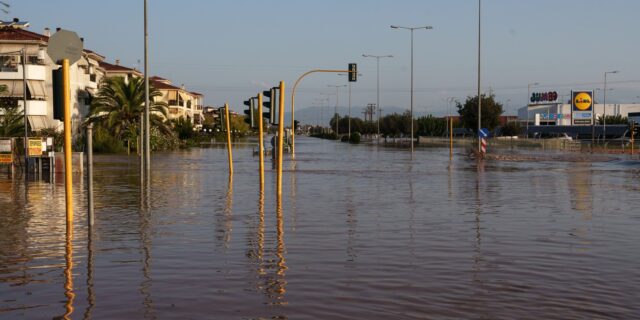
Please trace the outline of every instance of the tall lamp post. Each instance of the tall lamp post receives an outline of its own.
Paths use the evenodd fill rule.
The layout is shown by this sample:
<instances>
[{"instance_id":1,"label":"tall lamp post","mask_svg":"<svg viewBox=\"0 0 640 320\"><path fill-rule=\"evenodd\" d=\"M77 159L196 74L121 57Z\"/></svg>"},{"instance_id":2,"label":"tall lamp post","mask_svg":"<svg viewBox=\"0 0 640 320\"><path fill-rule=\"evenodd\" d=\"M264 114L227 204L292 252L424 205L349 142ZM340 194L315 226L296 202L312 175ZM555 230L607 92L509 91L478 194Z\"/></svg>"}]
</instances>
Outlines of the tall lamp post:
<instances>
[{"instance_id":1,"label":"tall lamp post","mask_svg":"<svg viewBox=\"0 0 640 320\"><path fill-rule=\"evenodd\" d=\"M414 62L413 54L414 40L413 42L414 37L413 36L414 30L422 29L429 30L434 28L432 26L412 27L405 27L394 25L389 26L394 29L403 29L410 30L411 36L411 73L410 96L410 114L411 124L410 128L411 132L411 151L413 154L414 144L414 135L413 114L414 92L413 94L414 88L414 75L413 60Z\"/></svg>"},{"instance_id":2,"label":"tall lamp post","mask_svg":"<svg viewBox=\"0 0 640 320\"><path fill-rule=\"evenodd\" d=\"M612 74L619 73L618 69L617 70L611 71L604 72L604 80L603 101L603 142L606 142L606 102L607 82L607 74Z\"/></svg>"},{"instance_id":3,"label":"tall lamp post","mask_svg":"<svg viewBox=\"0 0 640 320\"><path fill-rule=\"evenodd\" d=\"M350 140L351 134L351 100L352 84L350 81L348 84L348 136ZM350 74L346 73L340 73L337 75L342 76L347 76ZM362 77L362 74L358 73L358 77Z\"/></svg>"},{"instance_id":4,"label":"tall lamp post","mask_svg":"<svg viewBox=\"0 0 640 320\"><path fill-rule=\"evenodd\" d=\"M379 63L381 58L393 58L393 55L376 55L364 54L361 56L366 57L374 58L376 59L377 71L377 75L376 106L378 115L377 124L377 129L378 141L380 137L380 119L381 115L380 100L380 72Z\"/></svg>"},{"instance_id":5,"label":"tall lamp post","mask_svg":"<svg viewBox=\"0 0 640 320\"><path fill-rule=\"evenodd\" d=\"M539 85L538 81L533 83L530 83L527 85L528 89L527 100L526 104L527 108L527 124L526 122L527 137L527 139L529 134L528 132L530 116L530 110L529 106L530 106L531 87Z\"/></svg>"},{"instance_id":6,"label":"tall lamp post","mask_svg":"<svg viewBox=\"0 0 640 320\"><path fill-rule=\"evenodd\" d=\"M478 0L478 41L477 64L477 87L478 109L478 129L477 127L478 135L478 154L482 156L481 140L479 135L481 128L481 106L482 102L481 97L481 0Z\"/></svg>"},{"instance_id":7,"label":"tall lamp post","mask_svg":"<svg viewBox=\"0 0 640 320\"><path fill-rule=\"evenodd\" d=\"M346 85L328 85L328 87L335 87L336 89L336 104L334 110L334 116L336 116L336 122L335 129L336 135L339 135L339 128L338 130L339 122L339 116L337 116L337 109L339 101L339 88L348 86Z\"/></svg>"},{"instance_id":8,"label":"tall lamp post","mask_svg":"<svg viewBox=\"0 0 640 320\"><path fill-rule=\"evenodd\" d=\"M148 61L148 39L147 6L147 0L144 0L144 79L145 95L144 124L145 137L144 138L144 151L146 177L147 181L150 181L151 163L150 130L150 125L149 90Z\"/></svg>"}]
</instances>

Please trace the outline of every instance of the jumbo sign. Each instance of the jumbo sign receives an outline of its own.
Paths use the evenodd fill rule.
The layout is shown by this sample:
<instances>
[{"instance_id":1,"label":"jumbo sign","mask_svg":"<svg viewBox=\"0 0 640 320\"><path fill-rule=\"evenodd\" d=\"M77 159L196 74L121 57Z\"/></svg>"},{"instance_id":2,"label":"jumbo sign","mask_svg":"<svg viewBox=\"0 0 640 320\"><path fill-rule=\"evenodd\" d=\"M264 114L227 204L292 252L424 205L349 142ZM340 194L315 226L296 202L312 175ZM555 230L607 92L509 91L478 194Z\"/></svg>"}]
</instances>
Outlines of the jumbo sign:
<instances>
[{"instance_id":1,"label":"jumbo sign","mask_svg":"<svg viewBox=\"0 0 640 320\"><path fill-rule=\"evenodd\" d=\"M551 91L549 92L538 93L538 92L532 94L530 98L530 103L535 104L547 102L556 102L558 98L558 95L556 91Z\"/></svg>"}]
</instances>

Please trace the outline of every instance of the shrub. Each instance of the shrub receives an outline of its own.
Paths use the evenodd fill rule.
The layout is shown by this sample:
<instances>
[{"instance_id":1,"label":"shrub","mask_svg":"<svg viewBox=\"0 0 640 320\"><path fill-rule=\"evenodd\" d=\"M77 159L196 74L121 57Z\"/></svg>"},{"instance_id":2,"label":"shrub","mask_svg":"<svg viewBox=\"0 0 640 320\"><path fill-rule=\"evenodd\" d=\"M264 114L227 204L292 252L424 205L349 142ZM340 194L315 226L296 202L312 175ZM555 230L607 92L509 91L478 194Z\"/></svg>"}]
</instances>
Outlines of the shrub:
<instances>
[{"instance_id":1,"label":"shrub","mask_svg":"<svg viewBox=\"0 0 640 320\"><path fill-rule=\"evenodd\" d=\"M349 142L353 144L359 144L361 140L361 136L359 132L353 132L349 138Z\"/></svg>"},{"instance_id":2,"label":"shrub","mask_svg":"<svg viewBox=\"0 0 640 320\"><path fill-rule=\"evenodd\" d=\"M502 135L505 136L518 136L522 131L520 124L516 122L509 122L502 127Z\"/></svg>"}]
</instances>

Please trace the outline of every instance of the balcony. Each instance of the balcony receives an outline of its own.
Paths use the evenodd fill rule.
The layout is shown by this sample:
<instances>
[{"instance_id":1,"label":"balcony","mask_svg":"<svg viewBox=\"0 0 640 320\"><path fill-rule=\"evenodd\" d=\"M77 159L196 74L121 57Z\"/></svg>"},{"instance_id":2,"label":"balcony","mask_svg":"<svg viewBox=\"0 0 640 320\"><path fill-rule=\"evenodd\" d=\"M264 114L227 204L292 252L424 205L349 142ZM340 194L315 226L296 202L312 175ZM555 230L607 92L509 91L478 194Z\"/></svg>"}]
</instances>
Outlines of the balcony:
<instances>
[{"instance_id":1,"label":"balcony","mask_svg":"<svg viewBox=\"0 0 640 320\"><path fill-rule=\"evenodd\" d=\"M169 106L175 106L184 107L184 101L173 100L169 100L168 103Z\"/></svg>"},{"instance_id":2,"label":"balcony","mask_svg":"<svg viewBox=\"0 0 640 320\"><path fill-rule=\"evenodd\" d=\"M0 79L5 80L23 80L22 65L18 64L14 66L3 66L0 70ZM29 80L37 80L46 81L46 66L40 65L33 65L27 64L26 67L27 72L25 77Z\"/></svg>"}]
</instances>

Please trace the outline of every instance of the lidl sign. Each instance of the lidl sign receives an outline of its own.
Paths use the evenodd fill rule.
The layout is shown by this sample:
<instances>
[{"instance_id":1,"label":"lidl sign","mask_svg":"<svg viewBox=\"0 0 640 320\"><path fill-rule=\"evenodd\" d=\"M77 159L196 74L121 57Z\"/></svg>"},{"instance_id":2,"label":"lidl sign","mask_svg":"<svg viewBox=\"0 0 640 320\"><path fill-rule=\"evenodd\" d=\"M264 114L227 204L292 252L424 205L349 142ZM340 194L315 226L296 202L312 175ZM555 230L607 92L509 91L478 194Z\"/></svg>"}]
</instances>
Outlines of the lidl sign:
<instances>
[{"instance_id":1,"label":"lidl sign","mask_svg":"<svg viewBox=\"0 0 640 320\"><path fill-rule=\"evenodd\" d=\"M593 111L593 91L572 91L572 111Z\"/></svg>"}]
</instances>

